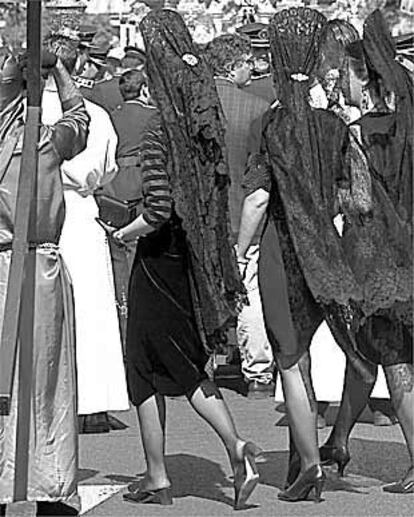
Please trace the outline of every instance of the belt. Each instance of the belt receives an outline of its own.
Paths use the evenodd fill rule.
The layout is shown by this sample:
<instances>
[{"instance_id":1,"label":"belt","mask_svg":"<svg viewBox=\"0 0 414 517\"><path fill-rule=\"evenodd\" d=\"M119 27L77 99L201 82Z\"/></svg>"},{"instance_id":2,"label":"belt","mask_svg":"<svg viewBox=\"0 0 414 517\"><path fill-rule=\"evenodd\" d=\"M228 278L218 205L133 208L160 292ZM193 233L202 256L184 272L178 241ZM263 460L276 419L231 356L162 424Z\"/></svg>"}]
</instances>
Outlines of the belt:
<instances>
[{"instance_id":1,"label":"belt","mask_svg":"<svg viewBox=\"0 0 414 517\"><path fill-rule=\"evenodd\" d=\"M119 166L124 166L122 167L131 166L138 166L140 165L140 161L139 157L135 156L131 156L129 157L121 157L117 159L117 162Z\"/></svg>"},{"instance_id":2,"label":"belt","mask_svg":"<svg viewBox=\"0 0 414 517\"><path fill-rule=\"evenodd\" d=\"M32 249L46 249L57 250L59 246L55 243L49 242L40 242L36 243L31 241L28 245L29 250ZM12 250L13 242L8 242L10 243L0 243L0 252L8 251Z\"/></svg>"}]
</instances>

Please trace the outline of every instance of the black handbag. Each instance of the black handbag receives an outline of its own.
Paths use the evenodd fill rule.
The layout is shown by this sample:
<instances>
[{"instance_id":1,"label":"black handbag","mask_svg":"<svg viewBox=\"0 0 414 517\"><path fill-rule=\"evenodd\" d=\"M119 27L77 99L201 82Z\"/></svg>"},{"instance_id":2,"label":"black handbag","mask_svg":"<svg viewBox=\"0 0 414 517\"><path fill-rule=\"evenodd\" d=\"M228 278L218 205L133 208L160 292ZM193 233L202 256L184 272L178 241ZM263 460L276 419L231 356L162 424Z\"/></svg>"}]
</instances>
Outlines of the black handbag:
<instances>
[{"instance_id":1,"label":"black handbag","mask_svg":"<svg viewBox=\"0 0 414 517\"><path fill-rule=\"evenodd\" d=\"M142 200L139 199L135 200L127 200L123 201L107 195L103 194L95 196L99 209L99 216L102 221L111 226L118 228L124 227L134 220L139 215L142 210Z\"/></svg>"}]
</instances>

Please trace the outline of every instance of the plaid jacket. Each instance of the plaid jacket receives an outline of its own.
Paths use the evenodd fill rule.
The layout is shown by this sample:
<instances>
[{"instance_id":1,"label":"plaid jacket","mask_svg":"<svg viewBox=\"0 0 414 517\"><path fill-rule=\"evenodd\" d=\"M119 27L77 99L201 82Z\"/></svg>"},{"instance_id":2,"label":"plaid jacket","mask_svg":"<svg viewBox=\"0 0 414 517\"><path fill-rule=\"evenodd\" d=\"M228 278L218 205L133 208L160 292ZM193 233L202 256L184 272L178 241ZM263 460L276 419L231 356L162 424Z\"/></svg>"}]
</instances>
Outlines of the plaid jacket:
<instances>
[{"instance_id":1,"label":"plaid jacket","mask_svg":"<svg viewBox=\"0 0 414 517\"><path fill-rule=\"evenodd\" d=\"M250 132L256 128L259 132L262 124L257 122L270 107L270 104L261 98L248 93L240 89L233 83L224 79L216 78L216 85L226 120L226 141L231 181L231 186L229 195L231 224L233 239L237 239L240 222L241 211L244 195L242 186L244 173L249 152L259 151L259 149L248 149L252 141L260 145L260 135L257 135L257 139L252 139Z\"/></svg>"}]
</instances>

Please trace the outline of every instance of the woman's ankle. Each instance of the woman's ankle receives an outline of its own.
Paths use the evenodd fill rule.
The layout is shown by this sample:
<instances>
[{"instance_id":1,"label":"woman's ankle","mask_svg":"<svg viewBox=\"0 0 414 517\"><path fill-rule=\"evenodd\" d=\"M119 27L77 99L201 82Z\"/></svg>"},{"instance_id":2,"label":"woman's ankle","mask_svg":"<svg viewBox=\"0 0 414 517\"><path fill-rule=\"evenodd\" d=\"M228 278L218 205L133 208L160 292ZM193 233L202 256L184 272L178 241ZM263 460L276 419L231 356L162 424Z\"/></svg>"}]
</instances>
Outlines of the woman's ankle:
<instances>
[{"instance_id":1,"label":"woman's ankle","mask_svg":"<svg viewBox=\"0 0 414 517\"><path fill-rule=\"evenodd\" d=\"M239 463L244 460L243 459L243 452L246 441L239 438L237 438L232 444L228 445L226 443L226 448L229 459L230 462L233 467L238 463Z\"/></svg>"},{"instance_id":2,"label":"woman's ankle","mask_svg":"<svg viewBox=\"0 0 414 517\"><path fill-rule=\"evenodd\" d=\"M317 465L320 465L320 459L318 458L312 458L314 459L302 460L301 461L301 468L300 472L303 473L310 469L311 468Z\"/></svg>"},{"instance_id":3,"label":"woman's ankle","mask_svg":"<svg viewBox=\"0 0 414 517\"><path fill-rule=\"evenodd\" d=\"M142 488L151 490L167 488L171 487L171 482L166 473L151 473L147 472L142 482Z\"/></svg>"}]
</instances>

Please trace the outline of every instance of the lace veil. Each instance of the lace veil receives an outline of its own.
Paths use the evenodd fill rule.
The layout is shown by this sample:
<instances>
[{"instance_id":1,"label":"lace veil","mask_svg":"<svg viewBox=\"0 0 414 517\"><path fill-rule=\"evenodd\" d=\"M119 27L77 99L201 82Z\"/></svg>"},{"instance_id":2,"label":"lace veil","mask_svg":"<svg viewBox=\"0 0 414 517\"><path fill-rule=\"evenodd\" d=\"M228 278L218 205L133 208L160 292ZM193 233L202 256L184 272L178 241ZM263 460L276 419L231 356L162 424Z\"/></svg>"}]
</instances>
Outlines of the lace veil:
<instances>
[{"instance_id":1,"label":"lace veil","mask_svg":"<svg viewBox=\"0 0 414 517\"><path fill-rule=\"evenodd\" d=\"M326 19L321 13L309 8L292 8L277 13L271 21L269 29L275 86L280 96L280 107L274 110L265 129L265 139L266 153L270 162L273 176L281 197L290 235L306 281L315 299L324 304L335 302L345 305L352 299L360 300L361 296L360 290L349 267L344 259L339 236L332 220L335 214L335 203L337 187L349 184L349 170L346 158L346 152L349 144L347 127L336 115L324 110L311 108L308 99L311 82L317 72L320 53L320 46Z\"/></svg>"},{"instance_id":2,"label":"lace veil","mask_svg":"<svg viewBox=\"0 0 414 517\"><path fill-rule=\"evenodd\" d=\"M374 264L385 257L389 259L385 267L378 269L378 282L369 284L371 296L367 300L374 308L378 306L391 309L396 317L403 320L412 330L413 265L412 259L413 171L413 150L414 84L409 74L402 65L395 60L396 53L393 40L380 11L376 10L366 20L364 25L363 46L365 58L370 75L379 78L386 91L395 95L395 107L382 114L368 114L360 120L373 178L373 201L378 204L376 225L371 232L386 249L375 256ZM368 271L368 279L372 279ZM377 229L377 235L373 232Z\"/></svg>"},{"instance_id":3,"label":"lace veil","mask_svg":"<svg viewBox=\"0 0 414 517\"><path fill-rule=\"evenodd\" d=\"M389 115L389 134L390 138L388 143L392 149L392 158L384 167L390 169L384 173L388 175L393 174L391 185L392 190L391 195L399 211L405 214L408 221L412 220L413 164L413 140L414 86L413 81L406 69L395 60L396 54L393 40L380 11L376 9L366 20L364 26L363 46L368 68L371 74L378 75L386 90L395 94L395 111Z\"/></svg>"},{"instance_id":4,"label":"lace veil","mask_svg":"<svg viewBox=\"0 0 414 517\"><path fill-rule=\"evenodd\" d=\"M283 105L295 101L303 102L304 93L309 87L309 82L319 59L319 46L323 28L326 22L326 18L316 10L305 8L292 8L281 11L274 16L269 25L269 35L271 43L272 73L277 98Z\"/></svg>"},{"instance_id":5,"label":"lace veil","mask_svg":"<svg viewBox=\"0 0 414 517\"><path fill-rule=\"evenodd\" d=\"M146 47L148 76L152 95L159 109L163 129L167 137L167 143L171 159L170 176L175 211L182 220L183 229L186 233L192 267L195 310L202 336L209 338L218 337L222 328L236 315L237 306L244 291L238 272L234 253L230 245L228 215L228 190L229 180L224 139L223 114L212 75L203 58L199 54L181 17L171 9L152 10L142 21L140 27ZM214 338L210 344L214 347Z\"/></svg>"},{"instance_id":6,"label":"lace veil","mask_svg":"<svg viewBox=\"0 0 414 517\"><path fill-rule=\"evenodd\" d=\"M322 58L319 70L320 79L330 100L329 107L349 125L351 138L348 152L352 182L350 189L342 192L341 201L342 210L347 218L342 240L344 252L359 284L363 287L363 301L354 307L354 314L360 314L360 320L383 309L397 309L401 313L402 303L410 298L410 270L407 233L406 228L399 222L399 218L382 185L371 172L369 161L361 140L361 128L358 120L353 124L348 114L349 110L346 100L349 89L349 70L350 64L346 48L351 44L361 44L358 33L354 27L344 20L332 20L327 23L321 48ZM334 78L331 71L338 71ZM407 245L402 245L405 240Z\"/></svg>"}]
</instances>

